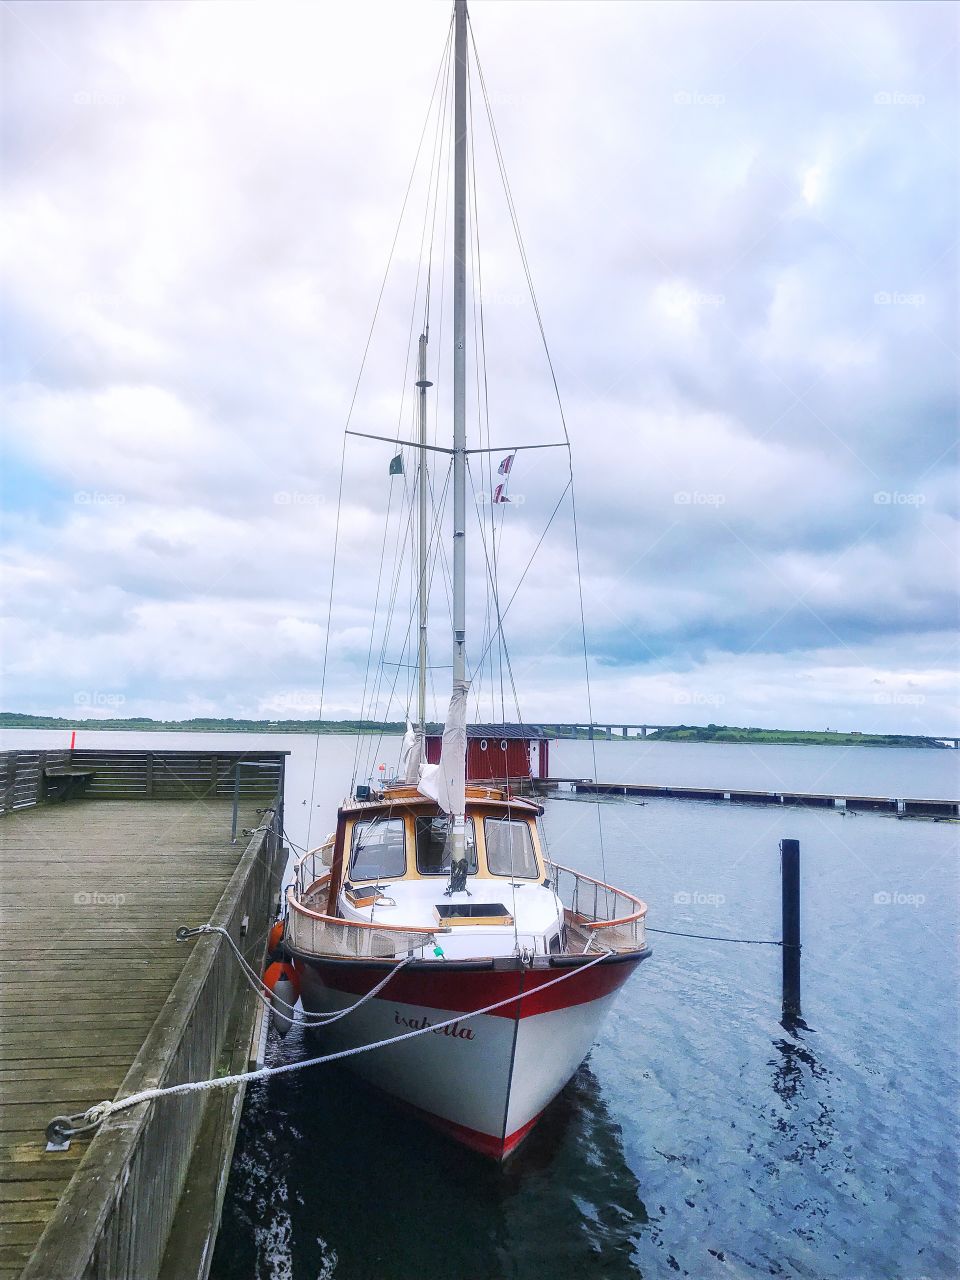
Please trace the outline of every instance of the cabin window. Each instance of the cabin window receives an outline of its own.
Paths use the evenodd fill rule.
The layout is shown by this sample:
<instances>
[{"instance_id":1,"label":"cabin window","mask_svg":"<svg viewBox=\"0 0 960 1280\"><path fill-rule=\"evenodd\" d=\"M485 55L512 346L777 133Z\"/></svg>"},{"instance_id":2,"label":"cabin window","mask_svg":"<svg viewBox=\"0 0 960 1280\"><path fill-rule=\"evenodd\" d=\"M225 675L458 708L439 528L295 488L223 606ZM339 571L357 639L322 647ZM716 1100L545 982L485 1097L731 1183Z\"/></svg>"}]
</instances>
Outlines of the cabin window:
<instances>
[{"instance_id":1,"label":"cabin window","mask_svg":"<svg viewBox=\"0 0 960 1280\"><path fill-rule=\"evenodd\" d=\"M405 826L402 818L372 818L355 821L353 829L350 868L350 878L357 880L380 879L404 875L406 868L405 843Z\"/></svg>"},{"instance_id":2,"label":"cabin window","mask_svg":"<svg viewBox=\"0 0 960 1280\"><path fill-rule=\"evenodd\" d=\"M521 878L537 878L539 874L530 825L527 821L489 818L485 820L485 839L488 870L495 875L506 875Z\"/></svg>"},{"instance_id":3,"label":"cabin window","mask_svg":"<svg viewBox=\"0 0 960 1280\"><path fill-rule=\"evenodd\" d=\"M423 875L441 875L449 873L451 861L450 850L451 820L446 816L422 816L415 819L417 869ZM475 829L473 819L468 817L465 821L465 849L467 860L468 874L476 874L478 869Z\"/></svg>"}]
</instances>

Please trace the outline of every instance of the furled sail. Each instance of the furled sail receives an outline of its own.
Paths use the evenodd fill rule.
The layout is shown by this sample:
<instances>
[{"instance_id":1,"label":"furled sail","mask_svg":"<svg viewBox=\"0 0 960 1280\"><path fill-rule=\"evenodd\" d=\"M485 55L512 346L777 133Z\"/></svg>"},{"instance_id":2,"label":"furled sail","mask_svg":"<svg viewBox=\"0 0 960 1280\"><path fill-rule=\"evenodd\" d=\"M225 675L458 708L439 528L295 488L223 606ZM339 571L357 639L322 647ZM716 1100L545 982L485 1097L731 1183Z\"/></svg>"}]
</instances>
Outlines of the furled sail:
<instances>
[{"instance_id":1,"label":"furled sail","mask_svg":"<svg viewBox=\"0 0 960 1280\"><path fill-rule=\"evenodd\" d=\"M417 785L420 775L420 769L423 759L423 728L420 724L415 730L408 719L406 732L403 741L403 765L404 781L409 785Z\"/></svg>"},{"instance_id":2,"label":"furled sail","mask_svg":"<svg viewBox=\"0 0 960 1280\"><path fill-rule=\"evenodd\" d=\"M436 801L444 811L455 817L463 817L465 809L467 735L466 730L467 697L469 681L455 681L442 736L440 764L421 764L418 791Z\"/></svg>"}]
</instances>

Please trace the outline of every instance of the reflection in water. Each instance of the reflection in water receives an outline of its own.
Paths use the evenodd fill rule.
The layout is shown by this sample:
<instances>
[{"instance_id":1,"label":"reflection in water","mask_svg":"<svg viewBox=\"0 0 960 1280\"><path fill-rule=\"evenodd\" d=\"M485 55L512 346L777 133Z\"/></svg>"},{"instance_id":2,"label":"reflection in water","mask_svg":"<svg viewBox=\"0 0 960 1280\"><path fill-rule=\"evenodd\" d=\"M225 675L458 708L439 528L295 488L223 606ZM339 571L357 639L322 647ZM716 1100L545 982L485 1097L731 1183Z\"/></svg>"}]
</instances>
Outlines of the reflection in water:
<instances>
[{"instance_id":1,"label":"reflection in water","mask_svg":"<svg viewBox=\"0 0 960 1280\"><path fill-rule=\"evenodd\" d=\"M890 1277L942 1279L960 1275L957 1226L956 1050L953 1037L958 973L943 944L955 936L959 876L954 830L864 815L851 827L809 810L783 815L667 800L623 808L606 847L609 877L642 889L663 926L766 938L779 901L777 838L800 838L808 862L804 1004L818 1034L799 1024L779 1027L779 958L773 949L662 939L648 973L623 989L589 1069L581 1071L507 1169L498 1172L328 1067L280 1078L250 1089L215 1258L213 1280L403 1280L444 1275L462 1280L608 1280L770 1276L814 1280ZM553 850L599 872L601 860L572 804L556 804L549 834ZM726 911L678 920L674 895L695 891L726 896ZM897 887L926 894L923 908L874 907L875 894ZM723 771L741 748L702 747ZM851 946L853 938L882 925L883 947ZM273 1061L306 1056L294 1031ZM306 740L300 795L308 794L314 743ZM332 779L342 743L324 738ZM815 748L785 748L809 761ZM630 745L598 744L616 754Z\"/></svg>"},{"instance_id":2,"label":"reflection in water","mask_svg":"<svg viewBox=\"0 0 960 1280\"><path fill-rule=\"evenodd\" d=\"M639 1197L637 1180L625 1162L619 1127L610 1118L595 1075L585 1063L504 1170L458 1146L405 1113L342 1069L291 1073L250 1088L212 1269L213 1280L282 1280L296 1276L398 1280L444 1273L476 1280L555 1275L558 1271L636 1280L639 1234L657 1230ZM292 1033L275 1057L288 1060L305 1050Z\"/></svg>"},{"instance_id":3,"label":"reflection in water","mask_svg":"<svg viewBox=\"0 0 960 1280\"><path fill-rule=\"evenodd\" d=\"M831 1095L835 1079L829 1069L818 1060L810 1045L797 1035L792 1038L781 1038L772 1042L778 1056L769 1062L774 1069L772 1083L780 1104L765 1114L769 1129L767 1171L774 1179L783 1177L777 1164L816 1165L828 1181L825 1185L819 1177L807 1176L794 1207L793 1233L813 1249L822 1244L822 1233L831 1211L832 1192L828 1196L824 1186L832 1184L834 1191L841 1191L849 1165L849 1152L836 1151L837 1132Z\"/></svg>"},{"instance_id":4,"label":"reflection in water","mask_svg":"<svg viewBox=\"0 0 960 1280\"><path fill-rule=\"evenodd\" d=\"M811 1047L796 1035L793 1039L782 1038L773 1042L779 1057L771 1060L770 1065L774 1068L773 1087L782 1105L771 1119L773 1128L783 1139L779 1153L781 1158L801 1163L829 1149L837 1134L829 1098L832 1076L827 1067L818 1061Z\"/></svg>"}]
</instances>

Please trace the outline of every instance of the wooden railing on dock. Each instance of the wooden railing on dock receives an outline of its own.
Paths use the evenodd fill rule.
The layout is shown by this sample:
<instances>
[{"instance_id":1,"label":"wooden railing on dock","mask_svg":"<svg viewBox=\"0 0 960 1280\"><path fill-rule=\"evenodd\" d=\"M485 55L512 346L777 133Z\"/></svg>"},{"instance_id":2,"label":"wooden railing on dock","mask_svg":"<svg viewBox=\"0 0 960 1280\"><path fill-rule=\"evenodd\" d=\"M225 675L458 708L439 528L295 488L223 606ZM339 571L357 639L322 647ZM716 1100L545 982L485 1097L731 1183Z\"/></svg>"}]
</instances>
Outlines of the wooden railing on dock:
<instances>
[{"instance_id":1,"label":"wooden railing on dock","mask_svg":"<svg viewBox=\"0 0 960 1280\"><path fill-rule=\"evenodd\" d=\"M242 796L277 794L282 771L282 758L274 751L146 751L79 749L71 753L71 765L92 770L94 774L86 793L91 799L153 799L219 796L233 796L237 763L247 767L240 768L240 791Z\"/></svg>"},{"instance_id":2,"label":"wooden railing on dock","mask_svg":"<svg viewBox=\"0 0 960 1280\"><path fill-rule=\"evenodd\" d=\"M92 1139L20 1274L23 1280L177 1280L207 1275L243 1094L242 1085L228 1091L196 1092L148 1103L108 1118ZM223 926L255 967L260 964L285 864L282 812L285 752L75 751L67 763L95 770L101 786L86 793L92 799L75 802L78 822L102 799L196 800L203 809L214 799L228 827L235 780L242 780L244 818L268 787L273 787L251 837L209 921ZM203 934L185 945L192 949L115 1096L126 1097L143 1089L213 1078L245 1067L256 1002L223 935ZM6 776L13 776L16 808L44 802L44 774L38 753L5 753ZM249 762L266 766L247 771L236 766ZM179 924L207 923L205 919L182 919Z\"/></svg>"},{"instance_id":3,"label":"wooden railing on dock","mask_svg":"<svg viewBox=\"0 0 960 1280\"><path fill-rule=\"evenodd\" d=\"M69 764L70 751L64 749L53 751L10 751L0 752L0 814L18 809L29 808L42 802L44 798L44 772L46 768L65 767Z\"/></svg>"},{"instance_id":4,"label":"wooden railing on dock","mask_svg":"<svg viewBox=\"0 0 960 1280\"><path fill-rule=\"evenodd\" d=\"M215 1093L198 1092L149 1103L107 1119L92 1141L22 1273L22 1280L148 1279L159 1275L206 1106ZM212 1078L230 1049L231 1027L249 991L229 947L220 934L202 935L189 945L194 948L119 1090L121 1098L145 1088ZM278 815L269 811L251 838L210 922L227 928L234 941L251 956L260 948L282 874L283 848ZM243 935L251 927L257 931L253 938ZM236 1090L237 1108L243 1090Z\"/></svg>"},{"instance_id":5,"label":"wooden railing on dock","mask_svg":"<svg viewBox=\"0 0 960 1280\"><path fill-rule=\"evenodd\" d=\"M82 796L92 799L194 799L214 797L269 798L282 792L284 754L273 751L223 751L62 749L58 750L16 750L0 752L0 814L34 806L52 798L50 771L89 774Z\"/></svg>"}]
</instances>

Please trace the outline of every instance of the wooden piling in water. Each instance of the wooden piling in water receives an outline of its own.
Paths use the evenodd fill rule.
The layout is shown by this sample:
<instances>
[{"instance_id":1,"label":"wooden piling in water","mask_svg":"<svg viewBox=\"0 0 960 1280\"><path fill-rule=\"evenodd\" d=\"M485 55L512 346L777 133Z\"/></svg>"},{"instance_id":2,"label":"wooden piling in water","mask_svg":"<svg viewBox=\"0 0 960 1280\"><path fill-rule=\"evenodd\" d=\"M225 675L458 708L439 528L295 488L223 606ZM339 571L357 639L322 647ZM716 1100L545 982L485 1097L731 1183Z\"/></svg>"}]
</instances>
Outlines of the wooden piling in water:
<instances>
[{"instance_id":1,"label":"wooden piling in water","mask_svg":"<svg viewBox=\"0 0 960 1280\"><path fill-rule=\"evenodd\" d=\"M800 853L799 840L785 839L780 841L782 905L782 1011L785 1020L797 1020L801 1015L800 992L801 926L800 907Z\"/></svg>"}]
</instances>

